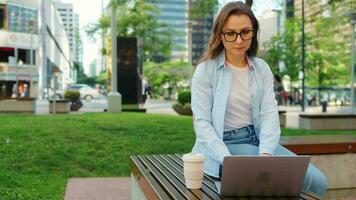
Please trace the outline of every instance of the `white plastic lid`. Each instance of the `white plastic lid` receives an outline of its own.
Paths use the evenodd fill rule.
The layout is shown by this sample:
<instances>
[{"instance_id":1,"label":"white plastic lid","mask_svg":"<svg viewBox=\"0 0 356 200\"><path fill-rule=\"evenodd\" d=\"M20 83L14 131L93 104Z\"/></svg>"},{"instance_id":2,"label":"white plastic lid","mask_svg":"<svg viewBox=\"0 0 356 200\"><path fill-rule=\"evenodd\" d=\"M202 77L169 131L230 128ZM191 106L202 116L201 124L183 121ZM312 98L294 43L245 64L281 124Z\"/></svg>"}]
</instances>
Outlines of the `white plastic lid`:
<instances>
[{"instance_id":1,"label":"white plastic lid","mask_svg":"<svg viewBox=\"0 0 356 200\"><path fill-rule=\"evenodd\" d=\"M195 162L200 162L204 160L204 155L200 154L187 153L189 154L184 154L182 158L184 160L182 161Z\"/></svg>"}]
</instances>

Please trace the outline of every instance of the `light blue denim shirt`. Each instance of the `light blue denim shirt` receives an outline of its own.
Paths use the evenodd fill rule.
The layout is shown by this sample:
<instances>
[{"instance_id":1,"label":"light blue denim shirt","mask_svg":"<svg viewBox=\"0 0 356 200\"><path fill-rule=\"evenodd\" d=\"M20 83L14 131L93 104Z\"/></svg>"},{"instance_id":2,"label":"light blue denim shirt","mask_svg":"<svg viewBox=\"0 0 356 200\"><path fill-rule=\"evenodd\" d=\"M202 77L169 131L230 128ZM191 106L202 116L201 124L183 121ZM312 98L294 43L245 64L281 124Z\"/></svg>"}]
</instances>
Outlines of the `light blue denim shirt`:
<instances>
[{"instance_id":1,"label":"light blue denim shirt","mask_svg":"<svg viewBox=\"0 0 356 200\"><path fill-rule=\"evenodd\" d=\"M217 58L206 61L198 65L192 79L192 98L191 102L194 119L194 128L196 135L196 140L192 152L205 155L204 167L206 173L212 176L218 177L219 167L225 156L231 155L223 141L223 132L225 113L226 107L231 85L232 74L229 68L225 66L225 52L223 51ZM249 85L251 98L252 112L252 121L257 135L260 141L259 149L259 153L267 153L272 154L277 146L280 138L280 126L279 121L278 108L273 88L274 80L273 75L267 63L261 59L256 57L248 57L249 73Z\"/></svg>"}]
</instances>

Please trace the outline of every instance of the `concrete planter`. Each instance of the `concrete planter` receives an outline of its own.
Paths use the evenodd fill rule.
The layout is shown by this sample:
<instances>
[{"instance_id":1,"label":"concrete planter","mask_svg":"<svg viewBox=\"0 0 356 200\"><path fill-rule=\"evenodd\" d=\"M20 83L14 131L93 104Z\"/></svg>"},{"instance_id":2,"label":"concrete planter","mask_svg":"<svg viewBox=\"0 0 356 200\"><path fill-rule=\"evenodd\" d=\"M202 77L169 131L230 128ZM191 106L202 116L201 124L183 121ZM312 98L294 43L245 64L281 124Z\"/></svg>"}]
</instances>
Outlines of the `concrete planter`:
<instances>
[{"instance_id":1,"label":"concrete planter","mask_svg":"<svg viewBox=\"0 0 356 200\"><path fill-rule=\"evenodd\" d=\"M36 99L34 98L1 98L0 101L0 113L35 113L36 107Z\"/></svg>"},{"instance_id":2,"label":"concrete planter","mask_svg":"<svg viewBox=\"0 0 356 200\"><path fill-rule=\"evenodd\" d=\"M55 109L56 113L69 113L70 109L70 101L68 100L56 100L55 103ZM49 100L49 112L53 114L54 104L53 100Z\"/></svg>"},{"instance_id":3,"label":"concrete planter","mask_svg":"<svg viewBox=\"0 0 356 200\"><path fill-rule=\"evenodd\" d=\"M286 111L282 110L279 110L279 115L280 127L281 127L285 128L286 126Z\"/></svg>"},{"instance_id":4,"label":"concrete planter","mask_svg":"<svg viewBox=\"0 0 356 200\"><path fill-rule=\"evenodd\" d=\"M355 130L356 128L356 115L350 114L300 114L299 117L299 128L309 130Z\"/></svg>"}]
</instances>

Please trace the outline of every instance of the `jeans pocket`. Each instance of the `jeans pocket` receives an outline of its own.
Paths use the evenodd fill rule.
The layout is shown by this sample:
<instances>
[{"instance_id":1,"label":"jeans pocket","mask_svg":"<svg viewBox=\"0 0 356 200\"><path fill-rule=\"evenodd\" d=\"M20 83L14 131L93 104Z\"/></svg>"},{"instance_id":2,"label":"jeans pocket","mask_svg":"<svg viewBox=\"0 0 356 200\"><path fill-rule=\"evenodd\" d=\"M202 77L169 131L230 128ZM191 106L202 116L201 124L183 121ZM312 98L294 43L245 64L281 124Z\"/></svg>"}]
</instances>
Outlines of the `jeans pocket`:
<instances>
[{"instance_id":1,"label":"jeans pocket","mask_svg":"<svg viewBox=\"0 0 356 200\"><path fill-rule=\"evenodd\" d=\"M231 140L232 136L232 133L230 132L225 132L223 135L223 141L230 140Z\"/></svg>"},{"instance_id":2,"label":"jeans pocket","mask_svg":"<svg viewBox=\"0 0 356 200\"><path fill-rule=\"evenodd\" d=\"M243 138L239 139L234 139L226 141L223 142L227 145L230 144L247 144L251 142L252 138Z\"/></svg>"}]
</instances>

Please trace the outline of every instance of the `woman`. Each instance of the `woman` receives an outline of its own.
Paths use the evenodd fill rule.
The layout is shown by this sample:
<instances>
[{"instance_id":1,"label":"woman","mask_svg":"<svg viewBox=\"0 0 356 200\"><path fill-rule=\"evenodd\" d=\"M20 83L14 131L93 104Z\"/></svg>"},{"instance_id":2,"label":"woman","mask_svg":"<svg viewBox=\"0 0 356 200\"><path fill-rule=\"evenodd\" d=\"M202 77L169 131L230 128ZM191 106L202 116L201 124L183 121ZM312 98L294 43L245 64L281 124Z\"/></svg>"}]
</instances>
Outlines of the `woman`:
<instances>
[{"instance_id":1,"label":"woman","mask_svg":"<svg viewBox=\"0 0 356 200\"><path fill-rule=\"evenodd\" d=\"M257 34L259 30L258 22L249 6L241 2L231 2L222 8L214 23L213 30L203 62L198 65L192 79L192 108L194 116L194 127L196 134L196 141L192 151L196 153L205 154L204 170L208 175L219 178L223 162L223 157L231 155L259 155L263 156L278 155L296 155L278 144L280 136L280 129L278 111L273 85L274 78L268 65L262 59L255 57L258 47ZM324 175L314 166L310 163L304 183L304 189L321 195L325 195L327 181Z\"/></svg>"}]
</instances>

